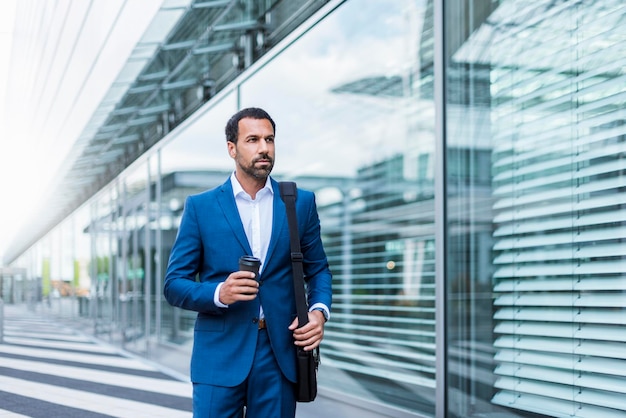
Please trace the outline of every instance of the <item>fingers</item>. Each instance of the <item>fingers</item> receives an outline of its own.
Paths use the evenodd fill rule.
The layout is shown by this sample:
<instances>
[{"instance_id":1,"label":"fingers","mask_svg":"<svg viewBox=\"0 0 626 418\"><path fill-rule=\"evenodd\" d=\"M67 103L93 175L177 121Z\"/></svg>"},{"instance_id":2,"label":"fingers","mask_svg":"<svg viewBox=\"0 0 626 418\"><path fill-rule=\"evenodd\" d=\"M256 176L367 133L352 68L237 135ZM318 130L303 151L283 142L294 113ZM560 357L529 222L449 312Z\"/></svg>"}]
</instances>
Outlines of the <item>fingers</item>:
<instances>
[{"instance_id":1,"label":"fingers","mask_svg":"<svg viewBox=\"0 0 626 418\"><path fill-rule=\"evenodd\" d=\"M249 301L256 298L258 291L259 283L253 278L255 277L254 273L245 271L238 271L230 274L220 289L219 300L224 304L229 305L238 301Z\"/></svg>"},{"instance_id":2,"label":"fingers","mask_svg":"<svg viewBox=\"0 0 626 418\"><path fill-rule=\"evenodd\" d=\"M296 317L292 322L288 328L288 329L293 331L294 330L297 328L298 324L298 318Z\"/></svg>"},{"instance_id":3,"label":"fingers","mask_svg":"<svg viewBox=\"0 0 626 418\"><path fill-rule=\"evenodd\" d=\"M289 328L289 329L293 331L294 344L299 347L303 347L305 351L313 350L315 348L320 345L324 334L324 320L320 320L319 315L315 314L314 312L309 312L309 322L304 326L300 328L297 328L298 320L297 318L293 321Z\"/></svg>"},{"instance_id":4,"label":"fingers","mask_svg":"<svg viewBox=\"0 0 626 418\"><path fill-rule=\"evenodd\" d=\"M319 346L323 338L323 327L320 325L315 327L309 331L304 333L298 332L307 327L308 325L304 327L299 329L294 332L294 343L296 346L304 348L305 352L311 350Z\"/></svg>"}]
</instances>

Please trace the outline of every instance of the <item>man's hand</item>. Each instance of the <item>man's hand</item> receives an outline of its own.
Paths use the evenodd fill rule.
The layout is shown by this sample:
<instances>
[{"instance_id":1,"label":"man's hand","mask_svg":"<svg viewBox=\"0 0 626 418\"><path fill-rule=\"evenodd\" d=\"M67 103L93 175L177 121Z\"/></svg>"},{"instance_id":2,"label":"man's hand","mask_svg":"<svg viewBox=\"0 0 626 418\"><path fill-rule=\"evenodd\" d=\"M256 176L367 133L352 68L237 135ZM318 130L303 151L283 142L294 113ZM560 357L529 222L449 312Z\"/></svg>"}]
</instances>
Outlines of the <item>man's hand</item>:
<instances>
[{"instance_id":1,"label":"man's hand","mask_svg":"<svg viewBox=\"0 0 626 418\"><path fill-rule=\"evenodd\" d=\"M318 310L314 310L308 313L309 322L301 328L298 328L298 320L297 316L289 327L289 328L293 333L294 342L296 346L303 347L305 351L309 351L319 346L323 338L325 319L324 314Z\"/></svg>"},{"instance_id":2,"label":"man's hand","mask_svg":"<svg viewBox=\"0 0 626 418\"><path fill-rule=\"evenodd\" d=\"M221 287L219 294L219 301L227 305L233 304L234 302L241 301L249 301L255 299L258 293L259 283L254 279L255 275L254 273L246 271L237 271L232 273L231 273Z\"/></svg>"}]
</instances>

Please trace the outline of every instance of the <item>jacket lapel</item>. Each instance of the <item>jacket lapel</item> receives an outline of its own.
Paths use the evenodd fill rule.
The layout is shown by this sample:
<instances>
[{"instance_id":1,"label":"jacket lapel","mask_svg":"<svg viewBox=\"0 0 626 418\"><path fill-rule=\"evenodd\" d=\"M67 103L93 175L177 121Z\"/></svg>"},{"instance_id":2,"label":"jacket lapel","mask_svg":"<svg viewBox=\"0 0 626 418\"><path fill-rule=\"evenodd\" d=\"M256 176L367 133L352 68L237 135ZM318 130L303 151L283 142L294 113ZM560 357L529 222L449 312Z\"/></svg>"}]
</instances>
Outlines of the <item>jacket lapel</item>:
<instances>
[{"instance_id":1,"label":"jacket lapel","mask_svg":"<svg viewBox=\"0 0 626 418\"><path fill-rule=\"evenodd\" d=\"M275 180L271 179L271 182L273 190L273 216L272 231L267 253L266 256L266 262L271 262L272 258L272 254L276 247L279 241L281 231L284 227L286 223L286 211L284 203L281 198L278 184Z\"/></svg>"},{"instance_id":2,"label":"jacket lapel","mask_svg":"<svg viewBox=\"0 0 626 418\"><path fill-rule=\"evenodd\" d=\"M234 235L244 249L247 254L252 254L251 248L246 236L237 207L234 196L230 177L220 188L217 199L224 216L232 230Z\"/></svg>"}]
</instances>

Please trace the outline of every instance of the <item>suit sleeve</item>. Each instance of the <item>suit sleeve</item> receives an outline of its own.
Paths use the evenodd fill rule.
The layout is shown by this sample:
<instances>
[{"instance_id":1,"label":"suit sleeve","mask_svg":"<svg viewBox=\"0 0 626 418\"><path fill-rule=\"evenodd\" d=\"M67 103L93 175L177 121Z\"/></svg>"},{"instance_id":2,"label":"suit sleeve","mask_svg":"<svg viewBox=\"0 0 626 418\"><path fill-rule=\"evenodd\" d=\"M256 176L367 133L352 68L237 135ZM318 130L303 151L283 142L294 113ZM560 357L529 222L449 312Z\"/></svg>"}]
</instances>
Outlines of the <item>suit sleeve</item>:
<instances>
[{"instance_id":1,"label":"suit sleeve","mask_svg":"<svg viewBox=\"0 0 626 418\"><path fill-rule=\"evenodd\" d=\"M203 245L197 215L192 197L187 197L178 233L172 249L164 282L164 297L171 305L193 311L209 313L222 313L222 308L217 307L214 302L214 295L218 283L200 283L196 279L203 262Z\"/></svg>"}]
</instances>

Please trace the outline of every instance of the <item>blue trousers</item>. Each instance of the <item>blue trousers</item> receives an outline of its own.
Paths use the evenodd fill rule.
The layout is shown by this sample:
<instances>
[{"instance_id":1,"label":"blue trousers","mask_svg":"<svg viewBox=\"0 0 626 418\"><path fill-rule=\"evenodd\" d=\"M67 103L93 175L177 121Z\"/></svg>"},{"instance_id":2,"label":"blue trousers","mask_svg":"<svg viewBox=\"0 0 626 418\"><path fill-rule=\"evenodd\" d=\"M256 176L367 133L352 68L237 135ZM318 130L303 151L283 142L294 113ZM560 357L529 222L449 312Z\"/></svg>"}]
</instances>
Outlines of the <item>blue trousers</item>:
<instances>
[{"instance_id":1,"label":"blue trousers","mask_svg":"<svg viewBox=\"0 0 626 418\"><path fill-rule=\"evenodd\" d=\"M266 330L258 330L259 334L254 361L248 378L240 385L233 387L227 387L193 383L193 418L260 418L294 418L296 406L294 385L284 377L276 361Z\"/></svg>"}]
</instances>

